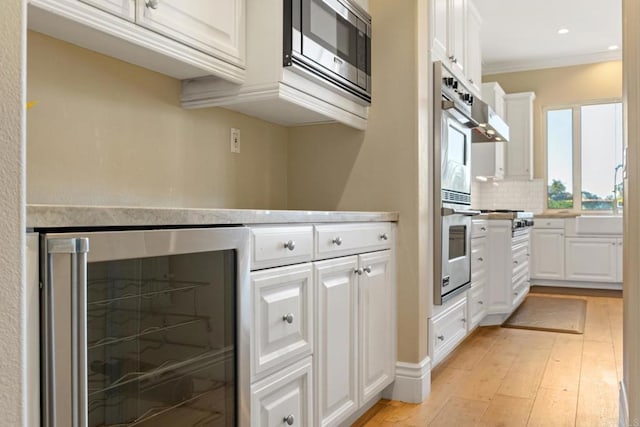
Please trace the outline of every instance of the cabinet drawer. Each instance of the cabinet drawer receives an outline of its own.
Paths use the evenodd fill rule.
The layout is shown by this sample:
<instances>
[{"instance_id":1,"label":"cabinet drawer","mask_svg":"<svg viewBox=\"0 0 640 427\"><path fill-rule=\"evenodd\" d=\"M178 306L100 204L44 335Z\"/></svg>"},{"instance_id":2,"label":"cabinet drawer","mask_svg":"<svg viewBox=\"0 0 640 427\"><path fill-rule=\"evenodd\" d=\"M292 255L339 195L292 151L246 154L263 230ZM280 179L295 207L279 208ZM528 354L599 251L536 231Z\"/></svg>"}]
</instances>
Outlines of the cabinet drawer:
<instances>
[{"instance_id":1,"label":"cabinet drawer","mask_svg":"<svg viewBox=\"0 0 640 427\"><path fill-rule=\"evenodd\" d=\"M280 427L289 425L285 420L292 421L290 425L295 426L313 426L312 397L312 363L309 357L266 379L253 385L251 389L251 427Z\"/></svg>"},{"instance_id":2,"label":"cabinet drawer","mask_svg":"<svg viewBox=\"0 0 640 427\"><path fill-rule=\"evenodd\" d=\"M513 277L522 274L526 270L528 270L529 254L529 249L528 245L522 245L515 248L512 252L512 259Z\"/></svg>"},{"instance_id":3,"label":"cabinet drawer","mask_svg":"<svg viewBox=\"0 0 640 427\"><path fill-rule=\"evenodd\" d=\"M529 234L531 233L526 232L513 237L512 238L512 246L513 248L520 245L527 244L528 244L529 238Z\"/></svg>"},{"instance_id":4,"label":"cabinet drawer","mask_svg":"<svg viewBox=\"0 0 640 427\"><path fill-rule=\"evenodd\" d=\"M465 297L432 319L431 324L431 340L433 347L433 353L434 365L439 363L448 354L454 349L459 342L463 340L467 332L467 321L466 317L467 305L467 301Z\"/></svg>"},{"instance_id":5,"label":"cabinet drawer","mask_svg":"<svg viewBox=\"0 0 640 427\"><path fill-rule=\"evenodd\" d=\"M474 238L486 236L488 233L488 220L472 220L472 224L471 237Z\"/></svg>"},{"instance_id":6,"label":"cabinet drawer","mask_svg":"<svg viewBox=\"0 0 640 427\"><path fill-rule=\"evenodd\" d=\"M391 246L391 225L388 223L368 223L366 224L351 224L319 225L315 226L315 232L316 258L321 259L390 248Z\"/></svg>"},{"instance_id":7,"label":"cabinet drawer","mask_svg":"<svg viewBox=\"0 0 640 427\"><path fill-rule=\"evenodd\" d=\"M485 316L487 312L487 308L485 292L486 288L483 280L483 282L477 284L468 291L468 307L469 329L475 328Z\"/></svg>"},{"instance_id":8,"label":"cabinet drawer","mask_svg":"<svg viewBox=\"0 0 640 427\"><path fill-rule=\"evenodd\" d=\"M251 227L251 234L252 236L251 265L252 270L311 261L313 252L313 230L312 226L283 226L279 227Z\"/></svg>"},{"instance_id":9,"label":"cabinet drawer","mask_svg":"<svg viewBox=\"0 0 640 427\"><path fill-rule=\"evenodd\" d=\"M534 228L553 229L565 229L565 220L556 218L535 218L534 223Z\"/></svg>"},{"instance_id":10,"label":"cabinet drawer","mask_svg":"<svg viewBox=\"0 0 640 427\"><path fill-rule=\"evenodd\" d=\"M313 275L311 263L271 269L251 273L252 312L252 336L251 357L252 379L273 369L312 353L313 334L312 279Z\"/></svg>"},{"instance_id":11,"label":"cabinet drawer","mask_svg":"<svg viewBox=\"0 0 640 427\"><path fill-rule=\"evenodd\" d=\"M478 238L472 240L471 245L471 279L472 283L477 281L479 277L486 276L488 262L487 255L487 238Z\"/></svg>"},{"instance_id":12,"label":"cabinet drawer","mask_svg":"<svg viewBox=\"0 0 640 427\"><path fill-rule=\"evenodd\" d=\"M521 276L514 284L512 300L512 310L519 306L529 292L530 285L529 281L525 276Z\"/></svg>"}]
</instances>

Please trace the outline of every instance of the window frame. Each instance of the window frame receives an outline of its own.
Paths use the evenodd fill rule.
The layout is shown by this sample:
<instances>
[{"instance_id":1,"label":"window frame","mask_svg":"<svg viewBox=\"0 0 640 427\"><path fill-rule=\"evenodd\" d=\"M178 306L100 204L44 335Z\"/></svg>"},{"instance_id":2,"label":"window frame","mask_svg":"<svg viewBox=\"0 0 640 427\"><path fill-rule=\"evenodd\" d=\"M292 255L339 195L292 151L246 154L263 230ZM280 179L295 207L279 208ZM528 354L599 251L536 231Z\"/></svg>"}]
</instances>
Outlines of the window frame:
<instances>
[{"instance_id":1,"label":"window frame","mask_svg":"<svg viewBox=\"0 0 640 427\"><path fill-rule=\"evenodd\" d=\"M556 212L569 212L584 215L596 215L604 213L613 213L614 209L602 210L582 210L582 167L581 160L582 156L581 107L587 106L604 104L623 103L622 98L602 98L604 99L589 100L566 104L549 105L542 108L542 116L541 120L542 124L544 173L544 181L545 185L544 200L545 211ZM572 179L573 181L571 190L573 197L573 207L569 209L548 208L548 187L549 183L548 158L548 134L547 119L549 111L568 110L570 108L572 112Z\"/></svg>"}]
</instances>

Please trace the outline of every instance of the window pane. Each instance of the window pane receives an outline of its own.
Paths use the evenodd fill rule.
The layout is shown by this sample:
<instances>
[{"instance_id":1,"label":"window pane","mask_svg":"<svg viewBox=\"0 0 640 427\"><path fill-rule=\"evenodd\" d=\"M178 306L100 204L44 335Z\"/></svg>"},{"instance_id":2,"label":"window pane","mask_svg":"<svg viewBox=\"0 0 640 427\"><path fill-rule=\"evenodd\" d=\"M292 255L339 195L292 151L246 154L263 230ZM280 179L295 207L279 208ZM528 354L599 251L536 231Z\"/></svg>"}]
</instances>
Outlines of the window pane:
<instances>
[{"instance_id":1,"label":"window pane","mask_svg":"<svg viewBox=\"0 0 640 427\"><path fill-rule=\"evenodd\" d=\"M581 196L583 210L612 210L614 201L614 186L618 187L622 180L620 169L622 161L622 109L620 103L590 105L581 107L581 149L582 181ZM616 188L616 195L621 204L621 188Z\"/></svg>"},{"instance_id":2,"label":"window pane","mask_svg":"<svg viewBox=\"0 0 640 427\"><path fill-rule=\"evenodd\" d=\"M547 112L547 146L548 208L553 209L566 209L573 208L573 197L572 193L573 183L572 156L573 124L572 109L564 109L562 110L553 110Z\"/></svg>"}]
</instances>

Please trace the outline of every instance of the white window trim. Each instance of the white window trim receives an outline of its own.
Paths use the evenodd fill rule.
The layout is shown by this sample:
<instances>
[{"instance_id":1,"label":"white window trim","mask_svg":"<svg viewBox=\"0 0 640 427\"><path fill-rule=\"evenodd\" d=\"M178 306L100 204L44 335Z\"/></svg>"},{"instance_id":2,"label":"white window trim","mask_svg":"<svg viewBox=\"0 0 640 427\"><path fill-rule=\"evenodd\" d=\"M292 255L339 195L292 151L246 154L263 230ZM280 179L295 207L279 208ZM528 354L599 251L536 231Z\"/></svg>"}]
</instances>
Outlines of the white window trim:
<instances>
[{"instance_id":1,"label":"white window trim","mask_svg":"<svg viewBox=\"0 0 640 427\"><path fill-rule=\"evenodd\" d=\"M575 103L546 106L542 107L542 116L541 121L542 125L543 145L544 177L544 201L545 211L554 212L568 212L580 215L601 215L604 213L613 213L613 210L582 210L581 190L582 179L581 154L581 119L580 108L584 106L604 104L619 103L623 102L621 98L606 98L602 99L583 101ZM556 209L548 207L548 140L547 115L549 111L562 110L567 110L572 109L573 134L572 147L572 181L573 209Z\"/></svg>"}]
</instances>

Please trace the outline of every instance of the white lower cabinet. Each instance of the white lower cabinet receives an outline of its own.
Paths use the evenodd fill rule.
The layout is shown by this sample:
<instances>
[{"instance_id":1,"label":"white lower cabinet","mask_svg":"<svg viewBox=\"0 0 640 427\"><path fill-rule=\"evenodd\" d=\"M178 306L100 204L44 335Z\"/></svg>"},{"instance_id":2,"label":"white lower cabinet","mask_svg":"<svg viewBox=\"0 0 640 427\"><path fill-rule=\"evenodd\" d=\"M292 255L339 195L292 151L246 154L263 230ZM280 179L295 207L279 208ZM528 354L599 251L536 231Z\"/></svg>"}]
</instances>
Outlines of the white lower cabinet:
<instances>
[{"instance_id":1,"label":"white lower cabinet","mask_svg":"<svg viewBox=\"0 0 640 427\"><path fill-rule=\"evenodd\" d=\"M463 297L431 319L429 334L432 338L430 342L432 346L431 353L433 357L432 364L434 366L440 363L467 335L467 299Z\"/></svg>"},{"instance_id":2,"label":"white lower cabinet","mask_svg":"<svg viewBox=\"0 0 640 427\"><path fill-rule=\"evenodd\" d=\"M346 418L393 381L395 352L391 343L395 343L395 325L393 303L392 259L390 249L356 256L343 257L315 263L316 291L316 337L315 356L316 408L317 426L339 426Z\"/></svg>"},{"instance_id":3,"label":"white lower cabinet","mask_svg":"<svg viewBox=\"0 0 640 427\"><path fill-rule=\"evenodd\" d=\"M578 237L574 238L565 238L565 256L566 264L565 279L579 281L617 282L619 273L618 258L618 244L621 239L613 238Z\"/></svg>"},{"instance_id":4,"label":"white lower cabinet","mask_svg":"<svg viewBox=\"0 0 640 427\"><path fill-rule=\"evenodd\" d=\"M313 395L312 372L312 361L309 357L290 366L282 372L267 378L253 385L251 395L251 426L256 427L313 426Z\"/></svg>"},{"instance_id":5,"label":"white lower cabinet","mask_svg":"<svg viewBox=\"0 0 640 427\"><path fill-rule=\"evenodd\" d=\"M251 426L340 426L394 380L396 357L395 280L393 243L394 227L389 223L360 224L252 226L251 259L251 320L250 342ZM338 243L326 246L326 241Z\"/></svg>"},{"instance_id":6,"label":"white lower cabinet","mask_svg":"<svg viewBox=\"0 0 640 427\"><path fill-rule=\"evenodd\" d=\"M469 330L474 329L483 320L487 313L486 296L486 290L485 279L483 278L481 282L474 283L468 293L468 299L467 303L468 313Z\"/></svg>"},{"instance_id":7,"label":"white lower cabinet","mask_svg":"<svg viewBox=\"0 0 640 427\"><path fill-rule=\"evenodd\" d=\"M564 280L565 255L564 244L565 246L564 229L548 229L542 228L533 230L531 236L532 255L531 264L531 279L537 279Z\"/></svg>"}]
</instances>

